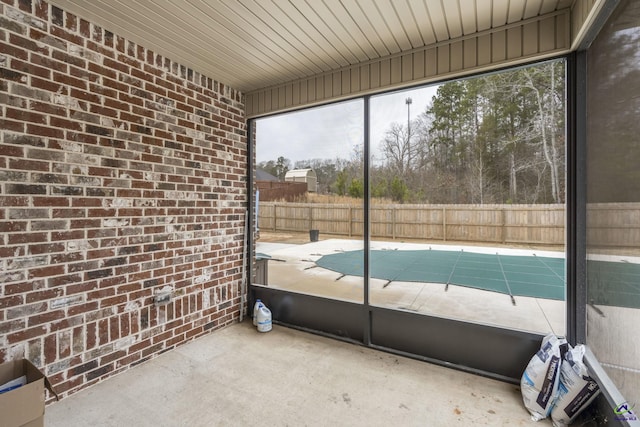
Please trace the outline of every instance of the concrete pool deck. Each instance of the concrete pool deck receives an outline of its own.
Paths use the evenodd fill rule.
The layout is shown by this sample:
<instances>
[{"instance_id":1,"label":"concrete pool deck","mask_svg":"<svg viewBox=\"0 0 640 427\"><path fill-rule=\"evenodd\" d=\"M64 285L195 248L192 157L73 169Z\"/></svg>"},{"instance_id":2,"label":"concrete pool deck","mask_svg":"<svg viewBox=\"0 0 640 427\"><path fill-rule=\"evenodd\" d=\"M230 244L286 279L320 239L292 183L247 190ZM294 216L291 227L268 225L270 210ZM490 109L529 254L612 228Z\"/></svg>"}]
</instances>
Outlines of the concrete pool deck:
<instances>
[{"instance_id":1,"label":"concrete pool deck","mask_svg":"<svg viewBox=\"0 0 640 427\"><path fill-rule=\"evenodd\" d=\"M565 301L517 296L513 305L509 295L450 284L445 292L445 284L395 281L388 284L386 280L370 279L370 304L433 315L546 334L552 332L558 335L565 335ZM362 249L362 241L345 239L326 239L315 242L297 244L293 243L257 242L256 251L270 256L274 259L269 262L268 286L302 293L355 302L363 302L363 278L354 276L343 276L336 272L317 267L314 262L325 255ZM371 248L375 250L442 250L459 251L463 249L470 252L494 254L498 251L506 255L538 256L564 258L564 252L524 249L514 249L474 246L444 245L417 243L371 241Z\"/></svg>"}]
</instances>

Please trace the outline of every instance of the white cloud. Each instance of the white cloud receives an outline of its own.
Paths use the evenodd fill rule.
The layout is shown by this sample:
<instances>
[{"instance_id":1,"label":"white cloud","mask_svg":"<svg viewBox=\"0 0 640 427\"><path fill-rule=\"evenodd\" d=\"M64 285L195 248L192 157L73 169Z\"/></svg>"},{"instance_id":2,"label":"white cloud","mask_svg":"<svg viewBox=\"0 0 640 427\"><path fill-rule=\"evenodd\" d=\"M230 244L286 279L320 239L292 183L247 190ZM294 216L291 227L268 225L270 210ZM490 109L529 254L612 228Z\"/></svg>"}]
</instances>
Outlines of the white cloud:
<instances>
[{"instance_id":1,"label":"white cloud","mask_svg":"<svg viewBox=\"0 0 640 427\"><path fill-rule=\"evenodd\" d=\"M280 156L290 159L294 163L299 160L314 159L350 158L356 146L364 142L364 100L358 99L260 119L256 120L257 138L256 156L258 161L276 160ZM411 120L417 118L427 107L437 90L437 85L417 89L407 90L371 97L370 140L374 155L386 131L393 122L405 124L407 120L407 111L406 98L411 97L413 101L410 107Z\"/></svg>"}]
</instances>

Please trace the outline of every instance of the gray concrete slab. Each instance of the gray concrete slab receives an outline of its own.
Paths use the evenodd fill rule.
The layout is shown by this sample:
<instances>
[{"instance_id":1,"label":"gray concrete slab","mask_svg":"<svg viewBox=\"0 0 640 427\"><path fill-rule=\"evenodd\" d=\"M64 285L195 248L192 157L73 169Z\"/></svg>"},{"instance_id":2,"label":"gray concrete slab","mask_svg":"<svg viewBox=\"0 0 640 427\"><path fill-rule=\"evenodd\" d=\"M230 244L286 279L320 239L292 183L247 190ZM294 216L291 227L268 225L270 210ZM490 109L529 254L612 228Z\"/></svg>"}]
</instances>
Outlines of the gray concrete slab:
<instances>
[{"instance_id":1,"label":"gray concrete slab","mask_svg":"<svg viewBox=\"0 0 640 427\"><path fill-rule=\"evenodd\" d=\"M48 406L44 415L47 427L127 426L394 426L549 426L550 421L532 422L524 406L517 386L323 337L275 325L271 332L260 333L247 321L200 338Z\"/></svg>"}]
</instances>

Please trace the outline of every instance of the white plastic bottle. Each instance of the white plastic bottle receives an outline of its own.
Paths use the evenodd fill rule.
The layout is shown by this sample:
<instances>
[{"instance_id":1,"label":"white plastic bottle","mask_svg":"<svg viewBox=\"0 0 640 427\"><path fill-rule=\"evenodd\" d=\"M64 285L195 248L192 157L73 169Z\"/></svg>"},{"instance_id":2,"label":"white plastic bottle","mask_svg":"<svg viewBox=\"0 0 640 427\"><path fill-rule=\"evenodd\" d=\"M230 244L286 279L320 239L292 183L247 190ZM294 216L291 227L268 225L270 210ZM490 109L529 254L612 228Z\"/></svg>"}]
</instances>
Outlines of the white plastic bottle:
<instances>
[{"instance_id":1,"label":"white plastic bottle","mask_svg":"<svg viewBox=\"0 0 640 427\"><path fill-rule=\"evenodd\" d=\"M257 329L260 332L269 332L272 328L272 318L271 311L265 306L263 305L258 309L257 322L258 320Z\"/></svg>"},{"instance_id":2,"label":"white plastic bottle","mask_svg":"<svg viewBox=\"0 0 640 427\"><path fill-rule=\"evenodd\" d=\"M257 299L254 305L253 312L253 325L256 326L257 326L258 322L257 318L260 307L264 306L264 305L260 299Z\"/></svg>"}]
</instances>

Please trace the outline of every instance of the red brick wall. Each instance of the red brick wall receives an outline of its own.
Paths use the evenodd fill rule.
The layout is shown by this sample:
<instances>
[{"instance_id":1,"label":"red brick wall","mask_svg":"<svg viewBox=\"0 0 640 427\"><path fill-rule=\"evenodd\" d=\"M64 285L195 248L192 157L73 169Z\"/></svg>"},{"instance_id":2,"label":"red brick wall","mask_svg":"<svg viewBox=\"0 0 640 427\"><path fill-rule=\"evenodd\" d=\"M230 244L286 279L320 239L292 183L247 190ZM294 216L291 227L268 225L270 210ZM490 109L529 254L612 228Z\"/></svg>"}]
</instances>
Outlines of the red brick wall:
<instances>
[{"instance_id":1,"label":"red brick wall","mask_svg":"<svg viewBox=\"0 0 640 427\"><path fill-rule=\"evenodd\" d=\"M255 185L259 192L259 201L279 201L284 200L290 202L307 193L308 184L301 182L292 182L288 181L284 182L280 181L255 181Z\"/></svg>"},{"instance_id":2,"label":"red brick wall","mask_svg":"<svg viewBox=\"0 0 640 427\"><path fill-rule=\"evenodd\" d=\"M0 362L25 357L41 367L63 396L231 322L238 319L246 186L247 153L243 95L237 91L40 0L0 0ZM154 306L154 292L170 288L173 300L165 306Z\"/></svg>"}]
</instances>

